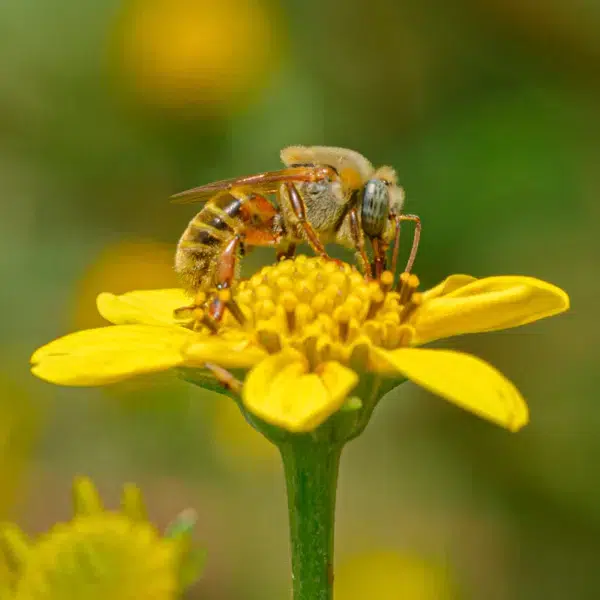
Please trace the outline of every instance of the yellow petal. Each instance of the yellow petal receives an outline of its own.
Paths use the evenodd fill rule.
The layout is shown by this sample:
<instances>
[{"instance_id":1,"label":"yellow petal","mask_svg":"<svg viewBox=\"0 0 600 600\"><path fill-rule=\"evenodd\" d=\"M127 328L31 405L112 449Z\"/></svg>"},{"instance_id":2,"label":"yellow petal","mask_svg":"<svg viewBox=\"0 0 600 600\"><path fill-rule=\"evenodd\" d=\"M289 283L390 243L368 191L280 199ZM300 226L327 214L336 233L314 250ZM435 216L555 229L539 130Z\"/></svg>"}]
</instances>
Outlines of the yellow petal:
<instances>
[{"instance_id":1,"label":"yellow petal","mask_svg":"<svg viewBox=\"0 0 600 600\"><path fill-rule=\"evenodd\" d=\"M97 307L99 312L106 320L117 325L130 324L169 325L175 325L179 324L173 317L174 310L190 305L191 301L182 289L159 289L157 290L145 290L129 292L121 295L116 295L109 293L101 293L97 299Z\"/></svg>"},{"instance_id":2,"label":"yellow petal","mask_svg":"<svg viewBox=\"0 0 600 600\"><path fill-rule=\"evenodd\" d=\"M446 294L425 302L415 314L412 324L417 331L413 344L423 344L433 340L462 334L497 330L520 326L564 311L569 308L569 297L562 289L538 279L522 276L499 276L481 279L457 288Z\"/></svg>"},{"instance_id":3,"label":"yellow petal","mask_svg":"<svg viewBox=\"0 0 600 600\"><path fill-rule=\"evenodd\" d=\"M436 286L424 292L423 293L423 301L427 301L447 294L453 291L463 287L477 280L475 277L469 275L459 274L452 274Z\"/></svg>"},{"instance_id":4,"label":"yellow petal","mask_svg":"<svg viewBox=\"0 0 600 600\"><path fill-rule=\"evenodd\" d=\"M190 343L185 345L182 351L187 365L202 367L205 363L214 363L222 367L232 369L241 369L250 368L268 356L267 352L244 337L235 339L225 339L209 335L201 338L198 334Z\"/></svg>"},{"instance_id":5,"label":"yellow petal","mask_svg":"<svg viewBox=\"0 0 600 600\"><path fill-rule=\"evenodd\" d=\"M318 372L309 373L307 362L303 355L294 350L287 348L262 361L249 374L243 387L243 400L246 407L252 412L264 420L292 432L309 432L315 429L342 406L349 393L357 384L358 378L355 372L335 362L324 363L318 367Z\"/></svg>"},{"instance_id":6,"label":"yellow petal","mask_svg":"<svg viewBox=\"0 0 600 600\"><path fill-rule=\"evenodd\" d=\"M104 509L100 495L94 483L88 477L76 477L73 486L73 495L74 511L76 515L86 515L101 514Z\"/></svg>"},{"instance_id":7,"label":"yellow petal","mask_svg":"<svg viewBox=\"0 0 600 600\"><path fill-rule=\"evenodd\" d=\"M38 349L31 358L33 374L49 382L63 385L82 386L91 386L113 383L139 374L160 371L182 365L184 361L181 352L182 346L195 334L189 330L177 327L159 327L148 325L121 325L81 331L60 338Z\"/></svg>"},{"instance_id":8,"label":"yellow petal","mask_svg":"<svg viewBox=\"0 0 600 600\"><path fill-rule=\"evenodd\" d=\"M378 356L380 364L387 363L387 372L395 371L432 392L467 410L516 432L528 422L528 409L524 400L514 385L492 366L477 357L452 351L428 349L404 348L395 351L371 350Z\"/></svg>"}]
</instances>

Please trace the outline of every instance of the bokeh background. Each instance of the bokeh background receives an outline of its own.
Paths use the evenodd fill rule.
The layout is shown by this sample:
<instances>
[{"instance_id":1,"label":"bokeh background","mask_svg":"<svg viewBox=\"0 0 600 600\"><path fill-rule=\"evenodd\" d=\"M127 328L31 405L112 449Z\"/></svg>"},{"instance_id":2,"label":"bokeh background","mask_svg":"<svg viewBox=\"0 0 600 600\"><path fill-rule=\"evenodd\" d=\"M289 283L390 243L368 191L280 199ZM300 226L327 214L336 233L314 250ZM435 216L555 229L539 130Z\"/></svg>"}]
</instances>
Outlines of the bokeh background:
<instances>
[{"instance_id":1,"label":"bokeh background","mask_svg":"<svg viewBox=\"0 0 600 600\"><path fill-rule=\"evenodd\" d=\"M517 436L493 427L407 383L386 398L365 434L348 448L342 464L337 531L338 600L425 600L458 598L500 600L600 598L600 428L597 295L600 291L600 2L546 0L344 0L6 0L0 4L0 331L0 519L15 519L32 534L69 517L69 485L74 474L89 474L113 505L123 481L141 484L154 520L162 526L183 508L194 507L200 513L196 537L210 552L205 576L188 597L209 600L272 600L289 598L287 528L282 476L276 453L243 423L230 401L165 377L101 389L61 389L33 379L27 368L32 349L68 331L103 324L95 311L95 294L176 285L171 265L175 242L196 208L169 205L169 194L215 179L277 168L279 148L293 143L340 145L360 150L376 164L394 164L407 193L407 209L420 215L425 225L416 270L427 286L451 273L536 275L569 291L573 307L569 314L520 329L451 341L448 345L486 357L518 385L531 405L531 424ZM274 258L269 251L257 251L243 263L246 274Z\"/></svg>"}]
</instances>

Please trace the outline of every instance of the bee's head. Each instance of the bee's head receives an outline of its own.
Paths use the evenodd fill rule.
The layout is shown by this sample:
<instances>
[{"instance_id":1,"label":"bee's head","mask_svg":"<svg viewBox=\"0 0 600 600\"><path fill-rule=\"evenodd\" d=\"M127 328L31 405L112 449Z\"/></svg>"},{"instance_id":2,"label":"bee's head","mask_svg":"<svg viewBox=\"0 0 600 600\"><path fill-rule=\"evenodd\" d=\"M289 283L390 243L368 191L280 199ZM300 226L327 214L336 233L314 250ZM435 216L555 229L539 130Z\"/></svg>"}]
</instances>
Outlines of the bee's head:
<instances>
[{"instance_id":1,"label":"bee's head","mask_svg":"<svg viewBox=\"0 0 600 600\"><path fill-rule=\"evenodd\" d=\"M362 228L367 237L381 239L389 242L393 237L395 229L393 217L401 213L404 201L404 193L402 188L397 185L395 173L390 169L385 167L378 170L372 178L368 180L359 192L359 203L361 212Z\"/></svg>"}]
</instances>

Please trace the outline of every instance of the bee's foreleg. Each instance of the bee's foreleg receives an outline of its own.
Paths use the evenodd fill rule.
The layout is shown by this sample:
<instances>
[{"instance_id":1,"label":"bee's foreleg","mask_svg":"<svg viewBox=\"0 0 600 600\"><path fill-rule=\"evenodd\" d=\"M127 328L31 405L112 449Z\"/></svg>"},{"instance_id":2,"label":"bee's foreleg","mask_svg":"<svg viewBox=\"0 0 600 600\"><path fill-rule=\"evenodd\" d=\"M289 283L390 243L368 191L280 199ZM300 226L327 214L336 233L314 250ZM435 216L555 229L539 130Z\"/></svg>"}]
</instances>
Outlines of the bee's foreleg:
<instances>
[{"instance_id":1,"label":"bee's foreleg","mask_svg":"<svg viewBox=\"0 0 600 600\"><path fill-rule=\"evenodd\" d=\"M373 269L376 279L380 278L383 272L387 267L386 254L388 246L382 239L378 238L372 238L371 241L373 249L374 258Z\"/></svg>"},{"instance_id":2,"label":"bee's foreleg","mask_svg":"<svg viewBox=\"0 0 600 600\"><path fill-rule=\"evenodd\" d=\"M350 226L350 230L354 246L356 250L356 255L362 271L367 279L372 279L372 271L366 251L365 246L364 234L360 226L357 207L353 207L349 212Z\"/></svg>"},{"instance_id":3,"label":"bee's foreleg","mask_svg":"<svg viewBox=\"0 0 600 600\"><path fill-rule=\"evenodd\" d=\"M293 213L297 220L298 224L302 230L307 241L313 250L319 255L325 258L329 258L323 244L319 238L316 232L306 217L306 209L304 201L302 197L293 183L287 182L285 185L289 198L291 208Z\"/></svg>"}]
</instances>

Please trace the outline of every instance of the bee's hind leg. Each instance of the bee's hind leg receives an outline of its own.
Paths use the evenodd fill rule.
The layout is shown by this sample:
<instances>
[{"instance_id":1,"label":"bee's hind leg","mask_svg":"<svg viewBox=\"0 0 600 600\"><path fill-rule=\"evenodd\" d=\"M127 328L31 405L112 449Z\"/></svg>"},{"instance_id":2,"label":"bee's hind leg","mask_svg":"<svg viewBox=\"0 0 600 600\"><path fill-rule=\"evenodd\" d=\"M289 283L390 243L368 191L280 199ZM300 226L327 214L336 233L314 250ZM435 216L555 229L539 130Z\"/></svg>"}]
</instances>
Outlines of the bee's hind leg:
<instances>
[{"instance_id":1,"label":"bee's hind leg","mask_svg":"<svg viewBox=\"0 0 600 600\"><path fill-rule=\"evenodd\" d=\"M281 236L262 229L248 226L234 235L217 257L214 279L216 291L208 301L208 317L215 326L215 331L225 312L226 308L242 326L245 321L245 317L232 296L231 289L237 274L237 264L242 247L249 248L257 246L277 246L281 241Z\"/></svg>"},{"instance_id":2,"label":"bee's hind leg","mask_svg":"<svg viewBox=\"0 0 600 600\"><path fill-rule=\"evenodd\" d=\"M208 301L208 317L213 323L216 329L223 317L225 309L229 308L235 318L239 320L240 314L235 309L231 310L233 302L230 289L234 281L236 275L238 258L242 245L242 233L236 233L219 254L217 258L214 279L216 291Z\"/></svg>"}]
</instances>

